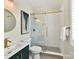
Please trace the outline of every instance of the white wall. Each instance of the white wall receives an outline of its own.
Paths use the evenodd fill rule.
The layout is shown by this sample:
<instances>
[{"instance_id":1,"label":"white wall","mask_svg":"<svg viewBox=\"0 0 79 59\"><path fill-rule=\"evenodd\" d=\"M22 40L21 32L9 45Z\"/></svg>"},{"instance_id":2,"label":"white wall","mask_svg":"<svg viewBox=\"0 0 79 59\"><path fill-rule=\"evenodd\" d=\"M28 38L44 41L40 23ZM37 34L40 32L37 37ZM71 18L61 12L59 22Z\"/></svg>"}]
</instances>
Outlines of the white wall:
<instances>
[{"instance_id":1,"label":"white wall","mask_svg":"<svg viewBox=\"0 0 79 59\"><path fill-rule=\"evenodd\" d=\"M70 27L71 23L71 0L63 0L63 6L62 6L64 13L64 25L69 25Z\"/></svg>"},{"instance_id":2,"label":"white wall","mask_svg":"<svg viewBox=\"0 0 79 59\"><path fill-rule=\"evenodd\" d=\"M61 43L60 48L64 56L64 59L74 59L74 46L73 45L74 43L72 38L67 39L69 40L67 40L62 41L61 39L61 41L60 45ZM73 1L69 0L65 0L63 1L63 5L64 17L64 26L67 26L65 25L70 26L71 26L71 19L72 21L71 16L71 2ZM71 36L71 35L70 34L70 36Z\"/></svg>"},{"instance_id":3,"label":"white wall","mask_svg":"<svg viewBox=\"0 0 79 59\"><path fill-rule=\"evenodd\" d=\"M4 4L4 8L7 9L13 13L16 19L16 26L12 31L8 32L5 33L4 38L10 37L9 38L13 41L11 42L16 42L21 39L26 39L31 36L30 35L30 34L21 35L21 12L19 11L23 10L28 13L30 14L32 12L32 8L28 5L28 2L24 3L26 2L23 0L14 0L14 6L10 6L10 3L9 5L8 0L5 0Z\"/></svg>"},{"instance_id":4,"label":"white wall","mask_svg":"<svg viewBox=\"0 0 79 59\"><path fill-rule=\"evenodd\" d=\"M61 49L63 53L65 59L74 59L74 46L71 46L75 44L74 43L72 37L68 40L63 41L65 42L61 42L63 43L62 47L63 46ZM71 11L72 13L71 8L71 4L72 0L64 0L64 6L63 4L64 12L64 21L65 19L64 24L65 25L71 26L71 19L72 21L71 16ZM70 34L70 36L71 36L71 35Z\"/></svg>"}]
</instances>

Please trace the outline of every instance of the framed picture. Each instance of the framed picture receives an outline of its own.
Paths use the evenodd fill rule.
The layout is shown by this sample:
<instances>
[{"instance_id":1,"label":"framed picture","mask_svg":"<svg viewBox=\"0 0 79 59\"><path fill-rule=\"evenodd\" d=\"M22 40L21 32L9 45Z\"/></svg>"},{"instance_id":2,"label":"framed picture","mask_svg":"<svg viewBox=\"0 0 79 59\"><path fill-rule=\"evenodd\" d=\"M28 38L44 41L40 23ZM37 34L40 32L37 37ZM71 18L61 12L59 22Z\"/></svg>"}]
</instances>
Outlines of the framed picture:
<instances>
[{"instance_id":1,"label":"framed picture","mask_svg":"<svg viewBox=\"0 0 79 59\"><path fill-rule=\"evenodd\" d=\"M25 12L22 10L21 11L21 34L25 34L29 33L29 14Z\"/></svg>"}]
</instances>

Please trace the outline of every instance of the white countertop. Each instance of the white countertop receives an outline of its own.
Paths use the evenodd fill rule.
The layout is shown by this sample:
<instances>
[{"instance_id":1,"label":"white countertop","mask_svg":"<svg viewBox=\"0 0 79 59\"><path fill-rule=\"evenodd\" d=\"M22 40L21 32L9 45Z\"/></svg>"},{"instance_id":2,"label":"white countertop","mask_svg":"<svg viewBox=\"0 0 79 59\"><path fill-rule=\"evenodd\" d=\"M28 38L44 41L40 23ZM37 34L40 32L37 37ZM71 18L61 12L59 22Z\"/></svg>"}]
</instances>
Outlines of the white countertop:
<instances>
[{"instance_id":1,"label":"white countertop","mask_svg":"<svg viewBox=\"0 0 79 59\"><path fill-rule=\"evenodd\" d=\"M23 42L19 44L17 44L17 46L14 50L9 53L5 55L4 54L4 59L7 59L11 57L12 56L25 47L30 44L31 41L29 40L25 41L27 42Z\"/></svg>"}]
</instances>

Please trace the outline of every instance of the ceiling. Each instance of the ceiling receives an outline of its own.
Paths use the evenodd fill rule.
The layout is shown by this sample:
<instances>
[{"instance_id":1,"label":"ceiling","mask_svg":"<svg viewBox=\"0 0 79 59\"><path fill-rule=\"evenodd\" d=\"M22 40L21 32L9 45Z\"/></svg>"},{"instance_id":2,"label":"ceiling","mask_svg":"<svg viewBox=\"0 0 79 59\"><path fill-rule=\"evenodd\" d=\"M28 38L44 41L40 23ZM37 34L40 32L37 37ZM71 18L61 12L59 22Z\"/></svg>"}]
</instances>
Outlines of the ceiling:
<instances>
[{"instance_id":1,"label":"ceiling","mask_svg":"<svg viewBox=\"0 0 79 59\"><path fill-rule=\"evenodd\" d=\"M36 12L45 12L55 10L60 9L60 8L62 4L62 0L14 0L19 3L17 4L20 5L26 6L29 5L27 6L32 7L32 9Z\"/></svg>"},{"instance_id":2,"label":"ceiling","mask_svg":"<svg viewBox=\"0 0 79 59\"><path fill-rule=\"evenodd\" d=\"M33 8L38 11L42 11L40 10L45 11L55 9L61 8L60 7L62 3L62 0L30 0L30 2Z\"/></svg>"}]
</instances>

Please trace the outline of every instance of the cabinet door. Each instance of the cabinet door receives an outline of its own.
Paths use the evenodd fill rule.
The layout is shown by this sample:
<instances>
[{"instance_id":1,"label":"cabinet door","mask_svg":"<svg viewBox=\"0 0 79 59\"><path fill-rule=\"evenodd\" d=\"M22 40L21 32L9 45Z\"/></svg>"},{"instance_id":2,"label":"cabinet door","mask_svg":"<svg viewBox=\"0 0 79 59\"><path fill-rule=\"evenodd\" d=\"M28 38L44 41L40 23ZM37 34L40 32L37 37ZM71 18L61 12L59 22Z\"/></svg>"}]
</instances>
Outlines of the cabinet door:
<instances>
[{"instance_id":1,"label":"cabinet door","mask_svg":"<svg viewBox=\"0 0 79 59\"><path fill-rule=\"evenodd\" d=\"M10 59L21 59L21 57L20 52L17 52L16 54L9 58Z\"/></svg>"},{"instance_id":2,"label":"cabinet door","mask_svg":"<svg viewBox=\"0 0 79 59\"><path fill-rule=\"evenodd\" d=\"M11 57L8 59L19 59L19 56L16 54Z\"/></svg>"},{"instance_id":3,"label":"cabinet door","mask_svg":"<svg viewBox=\"0 0 79 59\"><path fill-rule=\"evenodd\" d=\"M27 46L20 51L16 53L16 54L9 58L10 59L29 59L29 45Z\"/></svg>"},{"instance_id":4,"label":"cabinet door","mask_svg":"<svg viewBox=\"0 0 79 59\"><path fill-rule=\"evenodd\" d=\"M27 46L21 50L20 55L21 53L21 59L29 59L29 45Z\"/></svg>"}]
</instances>

